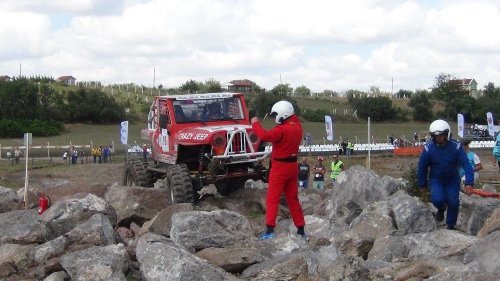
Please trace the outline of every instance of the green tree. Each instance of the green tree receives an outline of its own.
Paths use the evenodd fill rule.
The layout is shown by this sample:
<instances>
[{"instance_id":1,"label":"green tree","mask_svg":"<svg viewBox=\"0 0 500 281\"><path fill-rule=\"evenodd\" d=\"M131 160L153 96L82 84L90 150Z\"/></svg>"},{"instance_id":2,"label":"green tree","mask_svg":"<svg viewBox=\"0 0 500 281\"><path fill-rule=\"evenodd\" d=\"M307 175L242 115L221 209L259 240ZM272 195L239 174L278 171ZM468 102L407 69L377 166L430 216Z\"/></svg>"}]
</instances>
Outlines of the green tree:
<instances>
[{"instance_id":1,"label":"green tree","mask_svg":"<svg viewBox=\"0 0 500 281\"><path fill-rule=\"evenodd\" d=\"M401 89L397 92L396 91L395 97L398 98L402 99L403 98L412 98L413 96L413 92L409 90L405 90Z\"/></svg>"},{"instance_id":2,"label":"green tree","mask_svg":"<svg viewBox=\"0 0 500 281\"><path fill-rule=\"evenodd\" d=\"M193 80L189 80L187 81L181 85L180 89L182 92L191 93L195 93L199 92L202 88L203 86L202 84Z\"/></svg>"},{"instance_id":3,"label":"green tree","mask_svg":"<svg viewBox=\"0 0 500 281\"><path fill-rule=\"evenodd\" d=\"M304 85L300 85L302 86L297 87L294 92L294 96L305 97L310 97L311 95L311 90L305 86Z\"/></svg>"},{"instance_id":4,"label":"green tree","mask_svg":"<svg viewBox=\"0 0 500 281\"><path fill-rule=\"evenodd\" d=\"M434 119L432 108L432 103L427 92L428 91L421 91L413 95L409 101L408 106L412 108L413 112L412 116L414 121L430 121Z\"/></svg>"},{"instance_id":5,"label":"green tree","mask_svg":"<svg viewBox=\"0 0 500 281\"><path fill-rule=\"evenodd\" d=\"M500 118L500 88L495 87L494 83L491 82L484 86L483 95L476 100L476 105L473 110L473 118L470 120L476 123L480 123L480 124L485 122L485 118L487 112L491 112L496 119Z\"/></svg>"},{"instance_id":6,"label":"green tree","mask_svg":"<svg viewBox=\"0 0 500 281\"><path fill-rule=\"evenodd\" d=\"M217 93L222 92L222 88L220 82L214 79L215 78L211 78L206 81L205 82L202 87L201 90L206 93Z\"/></svg>"},{"instance_id":7,"label":"green tree","mask_svg":"<svg viewBox=\"0 0 500 281\"><path fill-rule=\"evenodd\" d=\"M392 100L387 97L367 97L365 96L360 98L352 98L350 102L351 107L356 110L359 117L364 118L370 117L374 121L379 121L396 120L398 115L398 111L392 105Z\"/></svg>"},{"instance_id":8,"label":"green tree","mask_svg":"<svg viewBox=\"0 0 500 281\"><path fill-rule=\"evenodd\" d=\"M279 96L291 96L293 92L293 88L291 88L289 84L278 84L270 91L272 95Z\"/></svg>"}]
</instances>

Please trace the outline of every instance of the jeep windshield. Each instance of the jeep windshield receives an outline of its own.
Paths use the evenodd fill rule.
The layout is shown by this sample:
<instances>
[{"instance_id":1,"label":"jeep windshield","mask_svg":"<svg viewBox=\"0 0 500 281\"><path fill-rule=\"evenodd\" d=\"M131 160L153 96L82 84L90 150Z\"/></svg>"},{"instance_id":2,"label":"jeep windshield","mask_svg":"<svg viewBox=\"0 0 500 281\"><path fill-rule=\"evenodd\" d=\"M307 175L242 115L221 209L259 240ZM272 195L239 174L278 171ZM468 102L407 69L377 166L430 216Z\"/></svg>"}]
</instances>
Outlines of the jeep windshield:
<instances>
[{"instance_id":1,"label":"jeep windshield","mask_svg":"<svg viewBox=\"0 0 500 281\"><path fill-rule=\"evenodd\" d=\"M226 120L239 120L244 119L244 114L240 99L239 97L229 97L225 98L205 99L173 100L174 115L177 123L208 122Z\"/></svg>"}]
</instances>

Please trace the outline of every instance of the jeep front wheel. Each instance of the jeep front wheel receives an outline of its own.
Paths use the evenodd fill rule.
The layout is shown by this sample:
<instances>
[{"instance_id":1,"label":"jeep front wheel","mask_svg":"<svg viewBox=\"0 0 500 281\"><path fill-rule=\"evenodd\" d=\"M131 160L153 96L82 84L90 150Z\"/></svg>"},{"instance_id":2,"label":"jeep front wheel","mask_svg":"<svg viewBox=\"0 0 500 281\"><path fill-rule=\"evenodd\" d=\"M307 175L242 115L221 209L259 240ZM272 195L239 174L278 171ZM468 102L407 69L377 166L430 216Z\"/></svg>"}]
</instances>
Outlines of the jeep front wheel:
<instances>
[{"instance_id":1,"label":"jeep front wheel","mask_svg":"<svg viewBox=\"0 0 500 281\"><path fill-rule=\"evenodd\" d=\"M127 163L125 166L123 174L123 185L128 186L134 186L151 187L153 180L153 175L147 171L147 163L143 162L142 159L136 158L127 161Z\"/></svg>"},{"instance_id":2,"label":"jeep front wheel","mask_svg":"<svg viewBox=\"0 0 500 281\"><path fill-rule=\"evenodd\" d=\"M172 204L181 203L190 203L194 202L194 194L192 182L189 170L186 164L182 164L170 166L167 173L167 185L169 189L170 195L170 199Z\"/></svg>"}]
</instances>

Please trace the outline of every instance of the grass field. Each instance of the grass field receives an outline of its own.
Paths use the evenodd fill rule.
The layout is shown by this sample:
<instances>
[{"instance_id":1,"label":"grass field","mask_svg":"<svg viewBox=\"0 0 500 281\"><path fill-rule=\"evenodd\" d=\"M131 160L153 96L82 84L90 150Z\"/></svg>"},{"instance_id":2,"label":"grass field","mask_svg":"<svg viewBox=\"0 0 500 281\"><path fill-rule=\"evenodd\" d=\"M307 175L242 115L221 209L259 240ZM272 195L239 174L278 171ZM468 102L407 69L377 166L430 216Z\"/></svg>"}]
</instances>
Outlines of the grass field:
<instances>
[{"instance_id":1,"label":"grass field","mask_svg":"<svg viewBox=\"0 0 500 281\"><path fill-rule=\"evenodd\" d=\"M125 148L120 142L120 125L98 125L76 124L66 125L66 131L61 136L33 138L33 146L47 146L48 144L58 146L75 145L110 145L114 142L117 152ZM410 123L371 123L371 130L372 142L386 142L389 135L393 135L395 138L404 136L408 139L412 139L413 133L427 130L429 124L409 122ZM334 122L334 127L335 143L339 141L340 137L349 139L355 142L362 143L367 143L368 130L366 121L360 121L356 123ZM326 136L324 123L318 122L303 122L304 133L311 133L314 144L323 144ZM129 145L141 145L144 141L140 139L140 130L144 128L145 124L133 123L129 125ZM23 138L17 139L0 139L0 148L23 146ZM265 127L270 128L274 125L272 120L269 118L263 121ZM2 157L5 157L6 151L2 151ZM453 129L456 124L451 124Z\"/></svg>"}]
</instances>

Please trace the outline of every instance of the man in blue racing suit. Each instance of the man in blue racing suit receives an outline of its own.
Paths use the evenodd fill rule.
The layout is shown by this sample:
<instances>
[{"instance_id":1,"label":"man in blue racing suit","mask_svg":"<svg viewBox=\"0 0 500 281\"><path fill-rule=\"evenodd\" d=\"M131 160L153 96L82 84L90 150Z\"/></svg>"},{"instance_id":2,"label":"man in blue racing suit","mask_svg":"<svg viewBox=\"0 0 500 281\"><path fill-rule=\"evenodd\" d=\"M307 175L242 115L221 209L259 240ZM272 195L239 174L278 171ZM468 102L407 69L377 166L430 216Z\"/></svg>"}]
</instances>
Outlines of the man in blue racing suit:
<instances>
[{"instance_id":1,"label":"man in blue racing suit","mask_svg":"<svg viewBox=\"0 0 500 281\"><path fill-rule=\"evenodd\" d=\"M471 192L474 181L474 176L473 169L461 144L451 138L451 132L448 123L442 120L437 120L431 123L429 130L433 141L425 145L419 160L417 176L418 185L425 191L430 187L431 197L432 204L438 209L435 219L439 222L443 221L445 211L447 211L446 222L448 229L455 229L458 215L460 202L459 198L460 184L460 179L457 167L462 166L465 172L465 191L468 196ZM429 174L429 181L426 180Z\"/></svg>"}]
</instances>

